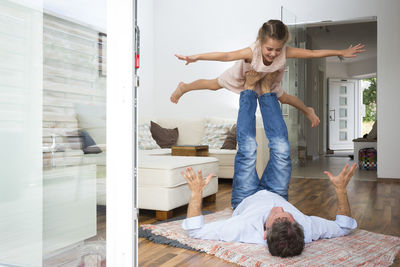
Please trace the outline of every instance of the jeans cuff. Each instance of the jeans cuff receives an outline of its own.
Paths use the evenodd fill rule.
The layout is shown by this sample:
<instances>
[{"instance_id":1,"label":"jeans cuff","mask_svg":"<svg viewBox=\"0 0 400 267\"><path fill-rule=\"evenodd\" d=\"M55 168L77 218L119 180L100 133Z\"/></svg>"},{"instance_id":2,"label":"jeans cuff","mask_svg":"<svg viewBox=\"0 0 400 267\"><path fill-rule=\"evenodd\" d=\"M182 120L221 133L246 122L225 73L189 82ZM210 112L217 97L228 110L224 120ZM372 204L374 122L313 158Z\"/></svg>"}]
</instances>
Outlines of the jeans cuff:
<instances>
[{"instance_id":1,"label":"jeans cuff","mask_svg":"<svg viewBox=\"0 0 400 267\"><path fill-rule=\"evenodd\" d=\"M269 93L265 93L260 96L260 98L263 97L276 97L277 99L277 94L274 92L267 92Z\"/></svg>"},{"instance_id":2,"label":"jeans cuff","mask_svg":"<svg viewBox=\"0 0 400 267\"><path fill-rule=\"evenodd\" d=\"M249 96L253 95L258 98L258 94L253 90L249 89L247 89L242 91L241 90L240 95L244 95Z\"/></svg>"}]
</instances>

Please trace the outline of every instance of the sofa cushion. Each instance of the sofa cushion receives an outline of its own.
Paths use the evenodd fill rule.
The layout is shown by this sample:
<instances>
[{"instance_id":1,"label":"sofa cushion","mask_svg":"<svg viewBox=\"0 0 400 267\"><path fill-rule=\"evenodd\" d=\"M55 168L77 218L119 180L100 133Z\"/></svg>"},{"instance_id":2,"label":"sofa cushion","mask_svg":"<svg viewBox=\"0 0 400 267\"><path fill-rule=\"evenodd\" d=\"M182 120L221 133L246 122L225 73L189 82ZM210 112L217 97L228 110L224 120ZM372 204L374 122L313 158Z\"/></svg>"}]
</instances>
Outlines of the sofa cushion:
<instances>
[{"instance_id":1,"label":"sofa cushion","mask_svg":"<svg viewBox=\"0 0 400 267\"><path fill-rule=\"evenodd\" d=\"M86 104L76 103L75 106L80 129L87 131L93 139L96 144L106 144L106 104Z\"/></svg>"},{"instance_id":2,"label":"sofa cushion","mask_svg":"<svg viewBox=\"0 0 400 267\"><path fill-rule=\"evenodd\" d=\"M179 137L176 145L197 145L201 144L201 142L204 130L204 124L205 120L201 118L190 118L192 119L184 118L176 118L178 117L166 118L160 117L152 120L166 128L173 128L177 127L179 131Z\"/></svg>"},{"instance_id":3,"label":"sofa cushion","mask_svg":"<svg viewBox=\"0 0 400 267\"><path fill-rule=\"evenodd\" d=\"M221 166L229 166L233 167L234 166L234 162L237 151L236 150L218 149L209 149L209 155L210 157L214 157L218 159L220 167Z\"/></svg>"},{"instance_id":4,"label":"sofa cushion","mask_svg":"<svg viewBox=\"0 0 400 267\"><path fill-rule=\"evenodd\" d=\"M235 123L229 131L228 130L227 136L221 148L222 149L227 149L236 150L237 143L236 138L236 125Z\"/></svg>"},{"instance_id":5,"label":"sofa cushion","mask_svg":"<svg viewBox=\"0 0 400 267\"><path fill-rule=\"evenodd\" d=\"M97 146L95 142L92 138L88 132L82 130L80 133L82 140L82 149L85 155L86 154L97 154L102 152L102 150Z\"/></svg>"},{"instance_id":6,"label":"sofa cushion","mask_svg":"<svg viewBox=\"0 0 400 267\"><path fill-rule=\"evenodd\" d=\"M211 148L215 148L216 149L221 148L227 136L227 134L231 128L233 124L231 122L217 123L211 121L207 121L205 124L204 129L204 134L201 143L203 145L207 145Z\"/></svg>"},{"instance_id":7,"label":"sofa cushion","mask_svg":"<svg viewBox=\"0 0 400 267\"><path fill-rule=\"evenodd\" d=\"M142 153L139 156L139 167L138 186L175 187L186 183L186 179L180 174L187 167L193 167L194 170L202 169L204 177L212 172L218 172L218 159L211 157L195 157L173 156L164 156L146 155Z\"/></svg>"},{"instance_id":8,"label":"sofa cushion","mask_svg":"<svg viewBox=\"0 0 400 267\"><path fill-rule=\"evenodd\" d=\"M171 150L170 148L166 148L164 149L160 149L144 150L140 150L139 154L140 156L149 155L156 155L171 156Z\"/></svg>"},{"instance_id":9,"label":"sofa cushion","mask_svg":"<svg viewBox=\"0 0 400 267\"><path fill-rule=\"evenodd\" d=\"M158 149L160 148L153 138L152 137L150 130L150 122L144 122L146 123L139 124L138 127L138 145L139 149Z\"/></svg>"},{"instance_id":10,"label":"sofa cushion","mask_svg":"<svg viewBox=\"0 0 400 267\"><path fill-rule=\"evenodd\" d=\"M170 129L164 128L162 127L158 124L152 121L151 122L150 130L153 138L156 142L161 148L169 148L177 143L178 138L179 134L178 128Z\"/></svg>"}]
</instances>

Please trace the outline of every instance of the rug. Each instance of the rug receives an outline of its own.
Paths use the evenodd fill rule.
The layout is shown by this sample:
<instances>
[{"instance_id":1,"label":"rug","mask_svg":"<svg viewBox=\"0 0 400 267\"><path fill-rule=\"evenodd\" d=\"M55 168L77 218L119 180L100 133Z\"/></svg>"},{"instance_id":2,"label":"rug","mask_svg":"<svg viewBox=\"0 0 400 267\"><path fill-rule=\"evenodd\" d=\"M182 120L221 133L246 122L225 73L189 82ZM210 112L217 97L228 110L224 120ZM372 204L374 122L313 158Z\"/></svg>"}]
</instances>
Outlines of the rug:
<instances>
[{"instance_id":1,"label":"rug","mask_svg":"<svg viewBox=\"0 0 400 267\"><path fill-rule=\"evenodd\" d=\"M248 244L236 242L227 242L208 240L191 239L181 227L182 220L178 220L159 224L147 224L140 227L155 236L161 236L167 239L173 240L199 251L216 256L224 260L244 266L343 266L388 266L392 264L396 255L400 250L400 237L391 236L369 232L364 230L355 230L348 236L337 238L319 240L306 245L304 251L300 256L289 258L282 258L271 256L266 246L255 244ZM232 210L229 208L222 211L210 214L205 216L206 223L228 218L232 215Z\"/></svg>"},{"instance_id":2,"label":"rug","mask_svg":"<svg viewBox=\"0 0 400 267\"><path fill-rule=\"evenodd\" d=\"M145 238L155 243L168 245L174 247L180 248L184 248L189 250L193 250L199 252L204 252L200 250L193 247L191 247L180 242L176 240L165 237L161 235L159 235L153 234L151 230L140 227L139 226L138 232L138 236L142 238ZM160 224L161 223L165 223L173 221L177 221L179 220L181 221L187 217L185 216L180 216L173 218L162 221L155 222L154 225ZM205 215L209 214L212 212L206 211L202 211L202 214Z\"/></svg>"}]
</instances>

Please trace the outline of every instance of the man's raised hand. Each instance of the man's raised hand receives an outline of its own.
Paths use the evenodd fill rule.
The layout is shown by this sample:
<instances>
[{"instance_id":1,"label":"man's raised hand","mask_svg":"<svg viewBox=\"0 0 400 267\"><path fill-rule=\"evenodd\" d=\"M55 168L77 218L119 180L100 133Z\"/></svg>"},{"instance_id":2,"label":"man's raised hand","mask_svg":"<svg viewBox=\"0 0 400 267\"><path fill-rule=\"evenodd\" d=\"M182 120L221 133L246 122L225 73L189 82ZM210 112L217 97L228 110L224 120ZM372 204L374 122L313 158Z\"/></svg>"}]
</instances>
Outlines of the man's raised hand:
<instances>
[{"instance_id":1,"label":"man's raised hand","mask_svg":"<svg viewBox=\"0 0 400 267\"><path fill-rule=\"evenodd\" d=\"M185 172L182 171L181 173L184 177L188 184L189 188L192 193L202 193L203 190L208 184L214 175L214 173L209 174L205 179L203 178L201 169L199 170L197 175L191 167L187 167Z\"/></svg>"},{"instance_id":2,"label":"man's raised hand","mask_svg":"<svg viewBox=\"0 0 400 267\"><path fill-rule=\"evenodd\" d=\"M357 164L355 163L350 167L349 171L348 168L349 164L346 164L345 166L339 174L340 175L334 176L328 171L325 171L324 174L326 174L329 178L332 184L335 186L336 190L345 190L347 185L351 178L354 174L356 170L357 166Z\"/></svg>"}]
</instances>

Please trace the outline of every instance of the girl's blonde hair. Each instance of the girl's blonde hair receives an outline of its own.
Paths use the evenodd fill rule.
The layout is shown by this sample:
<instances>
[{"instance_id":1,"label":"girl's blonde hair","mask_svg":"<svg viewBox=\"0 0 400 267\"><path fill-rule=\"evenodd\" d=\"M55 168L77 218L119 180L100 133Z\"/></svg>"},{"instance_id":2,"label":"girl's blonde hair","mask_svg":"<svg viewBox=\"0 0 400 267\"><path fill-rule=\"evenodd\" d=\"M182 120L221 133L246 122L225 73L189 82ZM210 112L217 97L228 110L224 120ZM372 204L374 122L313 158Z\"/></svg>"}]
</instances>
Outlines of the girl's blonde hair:
<instances>
[{"instance_id":1,"label":"girl's blonde hair","mask_svg":"<svg viewBox=\"0 0 400 267\"><path fill-rule=\"evenodd\" d=\"M270 20L266 22L265 22L259 30L258 32L257 41L259 41L262 45L267 39L268 38L272 38L279 41L283 41L285 43L289 38L289 33L288 28L282 21L278 20Z\"/></svg>"}]
</instances>

